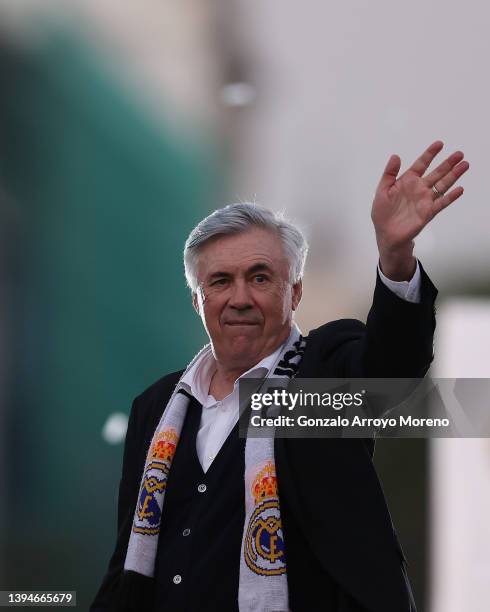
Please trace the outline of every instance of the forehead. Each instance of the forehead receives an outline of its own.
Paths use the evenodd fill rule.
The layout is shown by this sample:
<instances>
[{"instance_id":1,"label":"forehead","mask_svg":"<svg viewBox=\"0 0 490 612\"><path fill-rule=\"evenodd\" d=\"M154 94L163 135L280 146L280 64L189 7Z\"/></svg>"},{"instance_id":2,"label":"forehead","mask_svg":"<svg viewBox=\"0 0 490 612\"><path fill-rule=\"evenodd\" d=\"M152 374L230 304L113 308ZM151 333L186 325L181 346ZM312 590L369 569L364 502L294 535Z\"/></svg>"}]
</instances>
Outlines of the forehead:
<instances>
[{"instance_id":1,"label":"forehead","mask_svg":"<svg viewBox=\"0 0 490 612\"><path fill-rule=\"evenodd\" d=\"M203 277L217 271L242 271L259 263L263 263L280 272L287 272L289 264L285 254L282 242L276 231L260 228L252 228L244 232L214 238L204 244L199 253L198 260L198 276Z\"/></svg>"}]
</instances>

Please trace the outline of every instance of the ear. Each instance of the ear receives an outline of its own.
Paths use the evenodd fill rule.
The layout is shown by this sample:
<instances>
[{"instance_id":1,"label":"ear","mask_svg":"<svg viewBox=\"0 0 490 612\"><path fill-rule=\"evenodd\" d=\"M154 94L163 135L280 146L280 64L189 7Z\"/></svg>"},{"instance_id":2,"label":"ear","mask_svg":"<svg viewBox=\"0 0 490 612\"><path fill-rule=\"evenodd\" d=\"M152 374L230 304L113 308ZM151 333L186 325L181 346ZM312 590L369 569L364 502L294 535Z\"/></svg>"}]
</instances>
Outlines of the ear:
<instances>
[{"instance_id":1,"label":"ear","mask_svg":"<svg viewBox=\"0 0 490 612\"><path fill-rule=\"evenodd\" d=\"M295 311L298 307L302 297L302 280L300 279L299 281L292 286L292 310Z\"/></svg>"},{"instance_id":2,"label":"ear","mask_svg":"<svg viewBox=\"0 0 490 612\"><path fill-rule=\"evenodd\" d=\"M195 310L198 315L200 316L199 304L198 297L196 292L193 292L192 295L192 303Z\"/></svg>"}]
</instances>

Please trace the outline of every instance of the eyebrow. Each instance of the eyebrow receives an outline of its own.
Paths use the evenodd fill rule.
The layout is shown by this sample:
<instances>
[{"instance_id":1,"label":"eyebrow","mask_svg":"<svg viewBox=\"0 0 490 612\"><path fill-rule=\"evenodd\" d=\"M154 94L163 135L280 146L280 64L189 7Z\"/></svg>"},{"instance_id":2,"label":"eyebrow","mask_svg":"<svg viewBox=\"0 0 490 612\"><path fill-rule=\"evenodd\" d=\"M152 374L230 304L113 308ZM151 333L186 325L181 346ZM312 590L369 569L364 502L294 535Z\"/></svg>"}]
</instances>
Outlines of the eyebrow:
<instances>
[{"instance_id":1,"label":"eyebrow","mask_svg":"<svg viewBox=\"0 0 490 612\"><path fill-rule=\"evenodd\" d=\"M271 273L273 272L272 268L266 263L257 263L247 270L247 273L250 274L255 273L253 272L267 271Z\"/></svg>"},{"instance_id":2,"label":"eyebrow","mask_svg":"<svg viewBox=\"0 0 490 612\"><path fill-rule=\"evenodd\" d=\"M251 274L259 272L266 271L270 273L274 273L272 269L267 263L257 263L247 269L246 274ZM232 276L229 272L221 271L217 271L212 273L208 276L208 281L217 278L224 278L222 277L228 278Z\"/></svg>"}]
</instances>

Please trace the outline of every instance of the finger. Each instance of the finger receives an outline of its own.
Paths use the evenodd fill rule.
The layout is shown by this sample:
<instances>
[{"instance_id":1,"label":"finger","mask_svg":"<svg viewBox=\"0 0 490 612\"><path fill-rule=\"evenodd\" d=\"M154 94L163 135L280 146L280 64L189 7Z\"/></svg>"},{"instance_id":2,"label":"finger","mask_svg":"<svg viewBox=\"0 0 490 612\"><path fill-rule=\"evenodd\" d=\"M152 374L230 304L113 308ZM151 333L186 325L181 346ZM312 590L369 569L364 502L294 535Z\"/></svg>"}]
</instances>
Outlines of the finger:
<instances>
[{"instance_id":1,"label":"finger","mask_svg":"<svg viewBox=\"0 0 490 612\"><path fill-rule=\"evenodd\" d=\"M464 192L463 187L459 186L447 193L443 196L436 199L433 203L433 208L434 216L436 215L460 197Z\"/></svg>"},{"instance_id":2,"label":"finger","mask_svg":"<svg viewBox=\"0 0 490 612\"><path fill-rule=\"evenodd\" d=\"M396 181L401 165L401 158L397 155L391 155L387 163L379 183L378 189L387 189L391 187Z\"/></svg>"},{"instance_id":3,"label":"finger","mask_svg":"<svg viewBox=\"0 0 490 612\"><path fill-rule=\"evenodd\" d=\"M446 193L451 186L469 169L469 163L466 161L462 161L458 164L449 172L434 184L434 188L441 193Z\"/></svg>"},{"instance_id":4,"label":"finger","mask_svg":"<svg viewBox=\"0 0 490 612\"><path fill-rule=\"evenodd\" d=\"M441 151L444 145L442 141L436 141L430 145L419 158L417 158L410 168L408 168L407 172L409 171L413 172L419 176L422 176L428 168L437 154Z\"/></svg>"},{"instance_id":5,"label":"finger","mask_svg":"<svg viewBox=\"0 0 490 612\"><path fill-rule=\"evenodd\" d=\"M464 156L463 152L457 151L451 155L428 175L424 177L424 182L430 187L433 185L451 171L456 164L463 160Z\"/></svg>"}]
</instances>

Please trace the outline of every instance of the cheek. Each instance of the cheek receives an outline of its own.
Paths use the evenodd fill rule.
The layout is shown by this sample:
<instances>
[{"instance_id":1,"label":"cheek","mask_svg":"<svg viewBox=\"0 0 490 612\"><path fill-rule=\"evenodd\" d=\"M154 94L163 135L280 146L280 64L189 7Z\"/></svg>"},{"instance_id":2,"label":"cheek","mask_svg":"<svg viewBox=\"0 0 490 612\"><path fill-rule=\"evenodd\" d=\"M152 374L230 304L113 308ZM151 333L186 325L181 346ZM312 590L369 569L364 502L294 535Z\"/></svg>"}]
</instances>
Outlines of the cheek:
<instances>
[{"instance_id":1,"label":"cheek","mask_svg":"<svg viewBox=\"0 0 490 612\"><path fill-rule=\"evenodd\" d=\"M268 320L269 325L276 326L281 326L288 317L291 312L291 292L289 286L278 286L268 294L267 299L262 308L264 314Z\"/></svg>"},{"instance_id":2,"label":"cheek","mask_svg":"<svg viewBox=\"0 0 490 612\"><path fill-rule=\"evenodd\" d=\"M203 305L203 317L205 322L206 328L216 330L219 326L219 322L222 309L217 300L213 300L208 297Z\"/></svg>"}]
</instances>

